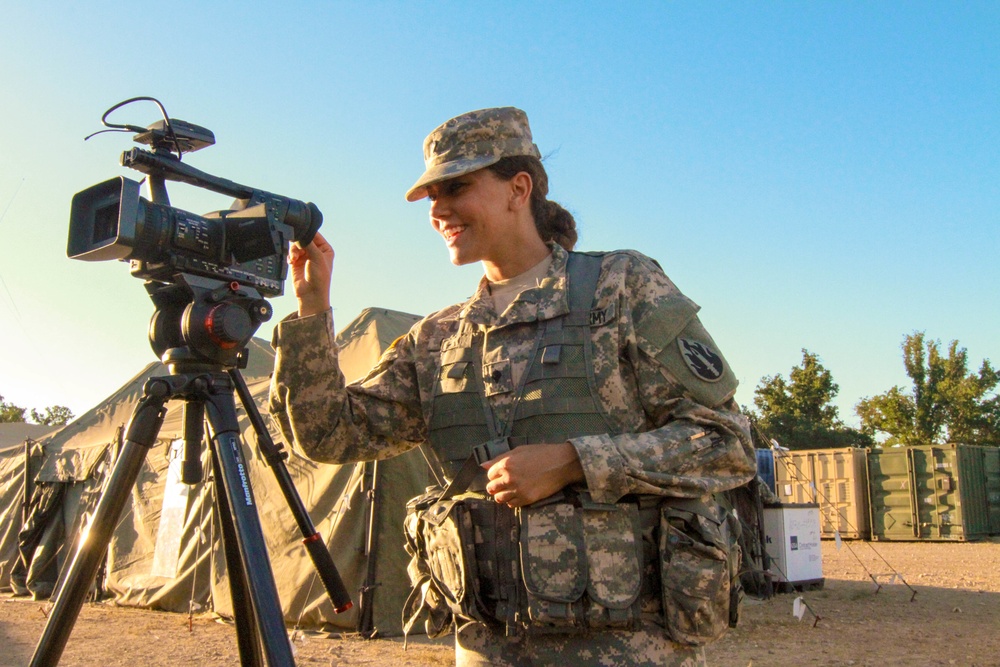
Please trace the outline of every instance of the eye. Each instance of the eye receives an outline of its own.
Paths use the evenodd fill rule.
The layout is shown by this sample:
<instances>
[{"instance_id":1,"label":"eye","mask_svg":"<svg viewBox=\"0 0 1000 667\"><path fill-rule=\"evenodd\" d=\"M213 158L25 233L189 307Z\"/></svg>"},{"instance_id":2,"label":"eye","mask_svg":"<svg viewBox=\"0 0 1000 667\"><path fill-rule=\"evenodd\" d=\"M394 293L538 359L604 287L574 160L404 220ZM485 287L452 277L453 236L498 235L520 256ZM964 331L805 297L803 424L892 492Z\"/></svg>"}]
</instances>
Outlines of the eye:
<instances>
[{"instance_id":1,"label":"eye","mask_svg":"<svg viewBox=\"0 0 1000 667\"><path fill-rule=\"evenodd\" d=\"M446 194L453 196L458 194L460 192L467 186L467 182L463 180L453 180L446 183L444 189Z\"/></svg>"}]
</instances>

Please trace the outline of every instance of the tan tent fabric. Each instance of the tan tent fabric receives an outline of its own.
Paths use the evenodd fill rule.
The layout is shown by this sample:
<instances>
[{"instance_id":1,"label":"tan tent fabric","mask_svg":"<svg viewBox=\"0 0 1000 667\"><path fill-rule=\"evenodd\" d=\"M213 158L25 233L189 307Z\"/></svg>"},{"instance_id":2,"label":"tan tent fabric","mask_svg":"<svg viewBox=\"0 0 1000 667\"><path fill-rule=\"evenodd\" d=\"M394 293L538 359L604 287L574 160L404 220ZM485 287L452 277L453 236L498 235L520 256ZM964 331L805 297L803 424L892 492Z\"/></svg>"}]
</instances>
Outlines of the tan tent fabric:
<instances>
[{"instance_id":1,"label":"tan tent fabric","mask_svg":"<svg viewBox=\"0 0 1000 667\"><path fill-rule=\"evenodd\" d=\"M27 480L32 480L37 473L41 460L42 448L30 437L43 435L53 428L33 424L0 424L0 457L0 591L10 588L12 570L18 554L18 535L21 529L23 505L32 492L32 483L25 484Z\"/></svg>"},{"instance_id":2,"label":"tan tent fabric","mask_svg":"<svg viewBox=\"0 0 1000 667\"><path fill-rule=\"evenodd\" d=\"M25 440L32 439L39 439L58 428L56 427L39 424L20 422L15 422L11 423L0 423L0 456L11 447L20 447Z\"/></svg>"},{"instance_id":3,"label":"tan tent fabric","mask_svg":"<svg viewBox=\"0 0 1000 667\"><path fill-rule=\"evenodd\" d=\"M286 464L306 507L328 546L356 606L346 614L334 614L272 472L259 455L255 437L237 399L252 484L286 621L304 626L330 625L352 631L358 624L359 591L367 571L367 558L364 552L367 524L366 497L360 493L365 464L339 466L316 464L290 451ZM156 446L148 454L123 517L119 521L110 544L106 585L118 604L187 612L191 600L197 609L213 609L225 615L232 612L209 480L189 488L182 538L176 557L177 575L171 578L152 573L172 442L183 434L181 402L172 400ZM112 456L148 377L165 373L162 365L150 364L115 393L73 423L44 440L45 456L38 479L46 484L74 487L99 485L109 467L102 464ZM375 571L374 624L381 636L401 634L401 609L409 588L405 570L407 558L402 546L402 523L406 499L422 492L428 482L427 466L418 450L378 464L377 491L380 505L375 524L377 555ZM364 375L393 340L407 331L418 318L398 311L369 308L340 332L341 364L349 381ZM267 377L273 365L273 353L266 343L255 338L245 376L259 410L266 416ZM70 504L76 508L87 495L80 490ZM66 533L75 533L74 526L63 526Z\"/></svg>"},{"instance_id":4,"label":"tan tent fabric","mask_svg":"<svg viewBox=\"0 0 1000 667\"><path fill-rule=\"evenodd\" d=\"M33 488L32 482L42 461L42 448L36 441L59 427L20 422L0 424L0 591L11 589L11 577L18 554L18 537L22 524L23 509L26 499L30 498Z\"/></svg>"},{"instance_id":5,"label":"tan tent fabric","mask_svg":"<svg viewBox=\"0 0 1000 667\"><path fill-rule=\"evenodd\" d=\"M368 308L364 310L358 317L337 333L337 341L341 348L340 367L348 382L363 378L378 359L394 340L406 332L416 321L415 316L393 310Z\"/></svg>"}]
</instances>

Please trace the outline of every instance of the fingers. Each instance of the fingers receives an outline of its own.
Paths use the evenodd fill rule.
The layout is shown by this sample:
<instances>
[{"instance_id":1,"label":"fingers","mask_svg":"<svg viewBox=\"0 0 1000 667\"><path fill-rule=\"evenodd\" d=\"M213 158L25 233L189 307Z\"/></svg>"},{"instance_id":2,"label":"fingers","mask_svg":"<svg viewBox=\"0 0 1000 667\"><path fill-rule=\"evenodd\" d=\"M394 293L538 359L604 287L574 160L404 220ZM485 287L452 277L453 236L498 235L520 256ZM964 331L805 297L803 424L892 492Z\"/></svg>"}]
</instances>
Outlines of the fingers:
<instances>
[{"instance_id":1,"label":"fingers","mask_svg":"<svg viewBox=\"0 0 1000 667\"><path fill-rule=\"evenodd\" d=\"M524 504L514 492L501 492L494 495L493 498L498 504L504 504L511 508L523 506Z\"/></svg>"},{"instance_id":2,"label":"fingers","mask_svg":"<svg viewBox=\"0 0 1000 667\"><path fill-rule=\"evenodd\" d=\"M332 247L321 234L317 233L312 241L305 249L309 256L310 260L315 261L329 265L333 263L334 251Z\"/></svg>"},{"instance_id":3,"label":"fingers","mask_svg":"<svg viewBox=\"0 0 1000 667\"><path fill-rule=\"evenodd\" d=\"M288 262L290 266L294 266L298 265L305 261L308 257L308 254L306 250L294 244L289 246Z\"/></svg>"},{"instance_id":4,"label":"fingers","mask_svg":"<svg viewBox=\"0 0 1000 667\"><path fill-rule=\"evenodd\" d=\"M334 256L334 250L321 234L317 233L311 243L304 247L296 243L290 245L288 259L293 281L293 288L299 303L298 313L300 317L317 314L329 310L329 296Z\"/></svg>"},{"instance_id":5,"label":"fingers","mask_svg":"<svg viewBox=\"0 0 1000 667\"><path fill-rule=\"evenodd\" d=\"M303 248L298 242L290 244L288 260L290 264L297 264L306 261L313 261L326 266L332 265L334 256L334 250L321 234L317 232L312 242Z\"/></svg>"},{"instance_id":6,"label":"fingers","mask_svg":"<svg viewBox=\"0 0 1000 667\"><path fill-rule=\"evenodd\" d=\"M542 497L537 495L538 481L523 472L517 473L519 468L509 452L496 458L481 464L487 471L488 482L486 486L486 491L497 503L504 504L512 508L528 505Z\"/></svg>"},{"instance_id":7,"label":"fingers","mask_svg":"<svg viewBox=\"0 0 1000 667\"><path fill-rule=\"evenodd\" d=\"M321 233L318 230L314 235L312 240L306 247L309 245L315 245L319 247L330 247L329 243ZM303 247L299 241L294 241L291 246L302 249Z\"/></svg>"},{"instance_id":8,"label":"fingers","mask_svg":"<svg viewBox=\"0 0 1000 667\"><path fill-rule=\"evenodd\" d=\"M487 471L487 477L489 481L486 488L487 492L493 495L498 491L502 490L510 481L510 477L503 463L507 457L506 456L488 461L480 465Z\"/></svg>"},{"instance_id":9,"label":"fingers","mask_svg":"<svg viewBox=\"0 0 1000 667\"><path fill-rule=\"evenodd\" d=\"M500 504L505 504L509 507L518 507L529 503L514 487L497 486L491 491L487 487L487 491L494 501Z\"/></svg>"},{"instance_id":10,"label":"fingers","mask_svg":"<svg viewBox=\"0 0 1000 667\"><path fill-rule=\"evenodd\" d=\"M486 462L480 465L486 470L489 481L486 486L486 492L497 502L512 507L516 506L517 493L516 488L513 484L507 464L509 453Z\"/></svg>"},{"instance_id":11,"label":"fingers","mask_svg":"<svg viewBox=\"0 0 1000 667\"><path fill-rule=\"evenodd\" d=\"M512 507L528 505L554 493L571 483L586 481L580 460L572 443L559 443L541 444L519 447L481 465L487 472L488 481L486 491L499 502Z\"/></svg>"}]
</instances>

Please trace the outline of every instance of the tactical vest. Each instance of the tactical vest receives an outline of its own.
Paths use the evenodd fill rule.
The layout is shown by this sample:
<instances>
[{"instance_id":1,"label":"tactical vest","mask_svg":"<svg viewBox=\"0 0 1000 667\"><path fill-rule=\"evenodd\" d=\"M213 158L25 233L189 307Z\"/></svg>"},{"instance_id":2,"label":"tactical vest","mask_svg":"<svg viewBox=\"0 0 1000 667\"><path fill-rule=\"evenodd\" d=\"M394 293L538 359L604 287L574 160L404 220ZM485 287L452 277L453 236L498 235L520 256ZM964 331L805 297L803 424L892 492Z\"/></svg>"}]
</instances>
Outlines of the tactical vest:
<instances>
[{"instance_id":1,"label":"tactical vest","mask_svg":"<svg viewBox=\"0 0 1000 667\"><path fill-rule=\"evenodd\" d=\"M729 622L729 596L733 573L726 517L710 504L695 500L669 501L659 497L630 498L615 504L593 503L584 487L568 488L555 497L515 511L484 496L484 471L462 497L466 481L456 493L436 489L410 501L406 524L407 549L414 557L408 570L414 589L404 608L404 627L408 631L425 610L429 613L426 630L431 637L446 633L454 619L499 623L511 631L569 632L638 628L643 612L659 615L671 640L696 645L719 637ZM569 313L533 324L536 328L530 359L515 388L510 414L497 419L488 399L490 378L484 377L483 355L486 332L462 317L456 333L441 343L438 379L429 419L429 442L448 480L467 476L472 450L503 439L512 446L566 441L575 437L621 432L599 401L594 373L592 327L605 324L615 313L592 310L604 254L569 252L567 264Z\"/></svg>"},{"instance_id":2,"label":"tactical vest","mask_svg":"<svg viewBox=\"0 0 1000 667\"><path fill-rule=\"evenodd\" d=\"M570 252L567 264L569 313L537 323L533 353L515 391L513 416L498 423L488 399L489 378L484 378L482 362L485 332L462 317L457 333L441 343L439 378L429 420L429 443L445 468L446 476L451 479L469 455L472 445L500 438L508 438L512 446L551 442L563 442L575 437L616 432L597 397L593 367L590 310L600 274L603 254Z\"/></svg>"}]
</instances>

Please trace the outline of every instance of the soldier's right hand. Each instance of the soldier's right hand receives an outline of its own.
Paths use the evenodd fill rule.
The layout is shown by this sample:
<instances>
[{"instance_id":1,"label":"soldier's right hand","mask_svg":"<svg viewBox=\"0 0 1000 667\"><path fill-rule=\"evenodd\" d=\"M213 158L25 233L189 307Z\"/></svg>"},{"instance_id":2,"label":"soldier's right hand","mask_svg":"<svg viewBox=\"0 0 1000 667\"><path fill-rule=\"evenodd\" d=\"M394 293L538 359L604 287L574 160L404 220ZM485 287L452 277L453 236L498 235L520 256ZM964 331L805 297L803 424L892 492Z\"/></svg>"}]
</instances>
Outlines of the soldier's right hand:
<instances>
[{"instance_id":1,"label":"soldier's right hand","mask_svg":"<svg viewBox=\"0 0 1000 667\"><path fill-rule=\"evenodd\" d=\"M335 254L333 249L321 234L317 232L312 242L304 248L295 243L290 246L288 261L291 272L293 289L298 303L298 316L304 317L321 313L330 309L330 288Z\"/></svg>"}]
</instances>

